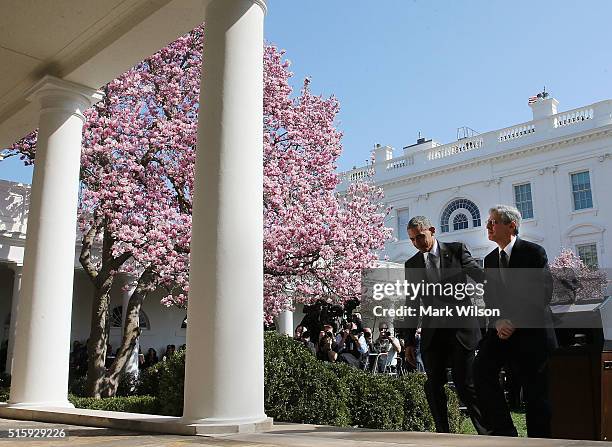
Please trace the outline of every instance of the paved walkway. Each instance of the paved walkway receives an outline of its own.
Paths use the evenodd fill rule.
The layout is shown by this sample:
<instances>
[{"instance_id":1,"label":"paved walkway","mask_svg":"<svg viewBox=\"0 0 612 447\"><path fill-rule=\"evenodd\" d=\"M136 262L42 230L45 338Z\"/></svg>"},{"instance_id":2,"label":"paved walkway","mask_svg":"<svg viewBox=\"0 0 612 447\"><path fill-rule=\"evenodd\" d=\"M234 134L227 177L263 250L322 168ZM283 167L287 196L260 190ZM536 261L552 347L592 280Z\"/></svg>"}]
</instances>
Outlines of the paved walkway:
<instances>
[{"instance_id":1,"label":"paved walkway","mask_svg":"<svg viewBox=\"0 0 612 447\"><path fill-rule=\"evenodd\" d=\"M353 447L357 445L367 447L393 446L398 447L414 446L425 447L514 447L518 446L531 447L595 447L612 446L611 442L606 442L481 437L465 435L443 435L428 433L404 432L390 432L356 429L340 429L333 427L292 424L276 424L274 429L266 433L205 436L185 436L148 434L108 429L4 419L0 419L0 447L4 445L40 446L45 447L59 446L118 447L175 446L179 447L188 446L253 447ZM22 428L64 429L69 438L51 440L22 439L18 441L7 438L8 430Z\"/></svg>"}]
</instances>

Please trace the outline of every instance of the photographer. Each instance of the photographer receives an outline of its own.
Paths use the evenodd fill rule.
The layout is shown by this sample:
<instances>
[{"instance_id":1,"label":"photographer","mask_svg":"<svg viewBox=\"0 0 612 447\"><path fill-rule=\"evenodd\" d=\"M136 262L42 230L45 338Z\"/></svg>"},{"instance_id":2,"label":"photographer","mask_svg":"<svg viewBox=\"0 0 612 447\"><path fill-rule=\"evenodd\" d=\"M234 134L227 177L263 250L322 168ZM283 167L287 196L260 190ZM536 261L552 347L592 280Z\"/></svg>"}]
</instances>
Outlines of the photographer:
<instances>
[{"instance_id":1,"label":"photographer","mask_svg":"<svg viewBox=\"0 0 612 447\"><path fill-rule=\"evenodd\" d=\"M316 347L314 343L310 340L310 332L306 329L304 329L299 331L300 336L295 338L296 341L303 345L315 355L316 355ZM298 333L298 329L296 329L296 337ZM298 326L299 329L302 326Z\"/></svg>"},{"instance_id":2,"label":"photographer","mask_svg":"<svg viewBox=\"0 0 612 447\"><path fill-rule=\"evenodd\" d=\"M329 330L324 330L326 331L321 331L318 344L316 353L317 359L324 361L335 362L338 357L338 346L334 339L333 333Z\"/></svg>"},{"instance_id":3,"label":"photographer","mask_svg":"<svg viewBox=\"0 0 612 447\"><path fill-rule=\"evenodd\" d=\"M380 356L378 359L378 363L377 367L378 371L383 372L390 366L397 366L397 356L401 351L401 346L398 338L393 336L387 323L381 323L379 326L379 337L374 343L374 348L377 353L386 353L386 356Z\"/></svg>"},{"instance_id":4,"label":"photographer","mask_svg":"<svg viewBox=\"0 0 612 447\"><path fill-rule=\"evenodd\" d=\"M364 336L362 330L358 329L357 324L353 322L344 322L342 331L337 336L336 341L338 345L338 361L344 362L357 368L363 368L367 359L368 347Z\"/></svg>"}]
</instances>

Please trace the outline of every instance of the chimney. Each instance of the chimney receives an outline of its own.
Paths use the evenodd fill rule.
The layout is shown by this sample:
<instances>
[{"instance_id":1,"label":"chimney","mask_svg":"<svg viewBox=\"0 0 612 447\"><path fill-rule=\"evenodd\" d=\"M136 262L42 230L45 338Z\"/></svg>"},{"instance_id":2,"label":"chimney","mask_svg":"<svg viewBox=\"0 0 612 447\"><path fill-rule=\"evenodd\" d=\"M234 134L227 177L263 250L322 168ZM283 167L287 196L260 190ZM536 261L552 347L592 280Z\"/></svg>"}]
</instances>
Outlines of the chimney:
<instances>
[{"instance_id":1,"label":"chimney","mask_svg":"<svg viewBox=\"0 0 612 447\"><path fill-rule=\"evenodd\" d=\"M539 99L529 106L532 108L533 116L533 120L538 120L549 117L557 113L557 107L559 103L555 98L551 97L544 97L546 98Z\"/></svg>"},{"instance_id":2,"label":"chimney","mask_svg":"<svg viewBox=\"0 0 612 447\"><path fill-rule=\"evenodd\" d=\"M376 142L374 149L374 160L376 164L384 162L393 158L393 148L389 146L383 146L377 143Z\"/></svg>"}]
</instances>

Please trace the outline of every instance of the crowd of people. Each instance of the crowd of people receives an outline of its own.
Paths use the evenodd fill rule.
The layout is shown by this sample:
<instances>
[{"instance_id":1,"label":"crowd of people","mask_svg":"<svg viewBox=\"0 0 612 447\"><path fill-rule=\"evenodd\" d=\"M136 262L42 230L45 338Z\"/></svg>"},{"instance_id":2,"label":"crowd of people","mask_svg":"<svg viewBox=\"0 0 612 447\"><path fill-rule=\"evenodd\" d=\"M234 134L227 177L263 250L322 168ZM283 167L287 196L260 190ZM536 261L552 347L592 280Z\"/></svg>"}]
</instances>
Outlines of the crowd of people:
<instances>
[{"instance_id":1,"label":"crowd of people","mask_svg":"<svg viewBox=\"0 0 612 447\"><path fill-rule=\"evenodd\" d=\"M372 328L364 327L359 313L355 313L340 321L338 325L333 322L326 324L313 336L313 330L300 323L295 330L294 339L308 348L317 359L328 362L338 362L345 363L351 366L373 372L392 373L400 373L413 370L424 372L420 358L420 353L417 353L417 362L415 366L406 364L403 360L405 347L403 338L395 332L389 323L381 322L378 326L378 335L375 339Z\"/></svg>"}]
</instances>

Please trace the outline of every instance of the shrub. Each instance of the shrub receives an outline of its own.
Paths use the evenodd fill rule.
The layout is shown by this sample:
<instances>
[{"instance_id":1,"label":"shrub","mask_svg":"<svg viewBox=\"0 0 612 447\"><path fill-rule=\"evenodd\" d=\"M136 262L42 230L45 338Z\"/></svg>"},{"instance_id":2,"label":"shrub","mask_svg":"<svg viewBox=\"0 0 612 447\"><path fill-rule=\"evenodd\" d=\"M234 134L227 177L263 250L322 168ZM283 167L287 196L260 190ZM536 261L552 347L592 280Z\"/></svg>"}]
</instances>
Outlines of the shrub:
<instances>
[{"instance_id":1,"label":"shrub","mask_svg":"<svg viewBox=\"0 0 612 447\"><path fill-rule=\"evenodd\" d=\"M71 376L69 379L68 390L69 394L82 397L86 396L86 390L87 376Z\"/></svg>"},{"instance_id":2,"label":"shrub","mask_svg":"<svg viewBox=\"0 0 612 447\"><path fill-rule=\"evenodd\" d=\"M138 381L137 377L133 374L123 371L120 375L117 390L115 395L119 397L124 396L132 396L137 394L137 385Z\"/></svg>"},{"instance_id":3,"label":"shrub","mask_svg":"<svg viewBox=\"0 0 612 447\"><path fill-rule=\"evenodd\" d=\"M165 360L155 365L158 370L158 376L159 378L157 395L160 401L160 414L174 416L181 416L183 411L184 387L185 361L185 350L179 350Z\"/></svg>"},{"instance_id":4,"label":"shrub","mask_svg":"<svg viewBox=\"0 0 612 447\"><path fill-rule=\"evenodd\" d=\"M396 379L396 387L402 396L404 417L402 424L402 430L409 431L435 431L435 424L428 405L424 389L424 385L426 378L425 374L412 373Z\"/></svg>"},{"instance_id":5,"label":"shrub","mask_svg":"<svg viewBox=\"0 0 612 447\"><path fill-rule=\"evenodd\" d=\"M80 408L98 410L126 412L134 413L159 414L159 399L152 396L137 396L115 397L99 399L88 397L80 397L69 394L69 400L75 407Z\"/></svg>"},{"instance_id":6,"label":"shrub","mask_svg":"<svg viewBox=\"0 0 612 447\"><path fill-rule=\"evenodd\" d=\"M350 423L347 404L348 395L346 389L341 381L324 363L317 360L308 349L289 338L266 332L264 336L265 344L265 356L264 393L266 413L278 421L345 426Z\"/></svg>"},{"instance_id":7,"label":"shrub","mask_svg":"<svg viewBox=\"0 0 612 447\"><path fill-rule=\"evenodd\" d=\"M7 373L0 373L0 388L10 388L11 382L11 375Z\"/></svg>"},{"instance_id":8,"label":"shrub","mask_svg":"<svg viewBox=\"0 0 612 447\"><path fill-rule=\"evenodd\" d=\"M10 388L6 387L1 387L0 390L0 402L8 402L10 393Z\"/></svg>"},{"instance_id":9,"label":"shrub","mask_svg":"<svg viewBox=\"0 0 612 447\"><path fill-rule=\"evenodd\" d=\"M462 428L463 422L466 417L459 409L459 399L457 393L453 390L447 385L446 388L448 403L448 413L450 432L453 433L462 433Z\"/></svg>"},{"instance_id":10,"label":"shrub","mask_svg":"<svg viewBox=\"0 0 612 447\"><path fill-rule=\"evenodd\" d=\"M159 392L159 384L160 378L161 362L140 371L139 377L136 386L136 395L146 395L157 396Z\"/></svg>"},{"instance_id":11,"label":"shrub","mask_svg":"<svg viewBox=\"0 0 612 447\"><path fill-rule=\"evenodd\" d=\"M401 393L397 390L394 378L384 375L374 375L344 364L332 364L328 366L342 382L347 391L349 412L351 417L351 425L367 428L384 429L401 429L404 413Z\"/></svg>"}]
</instances>

